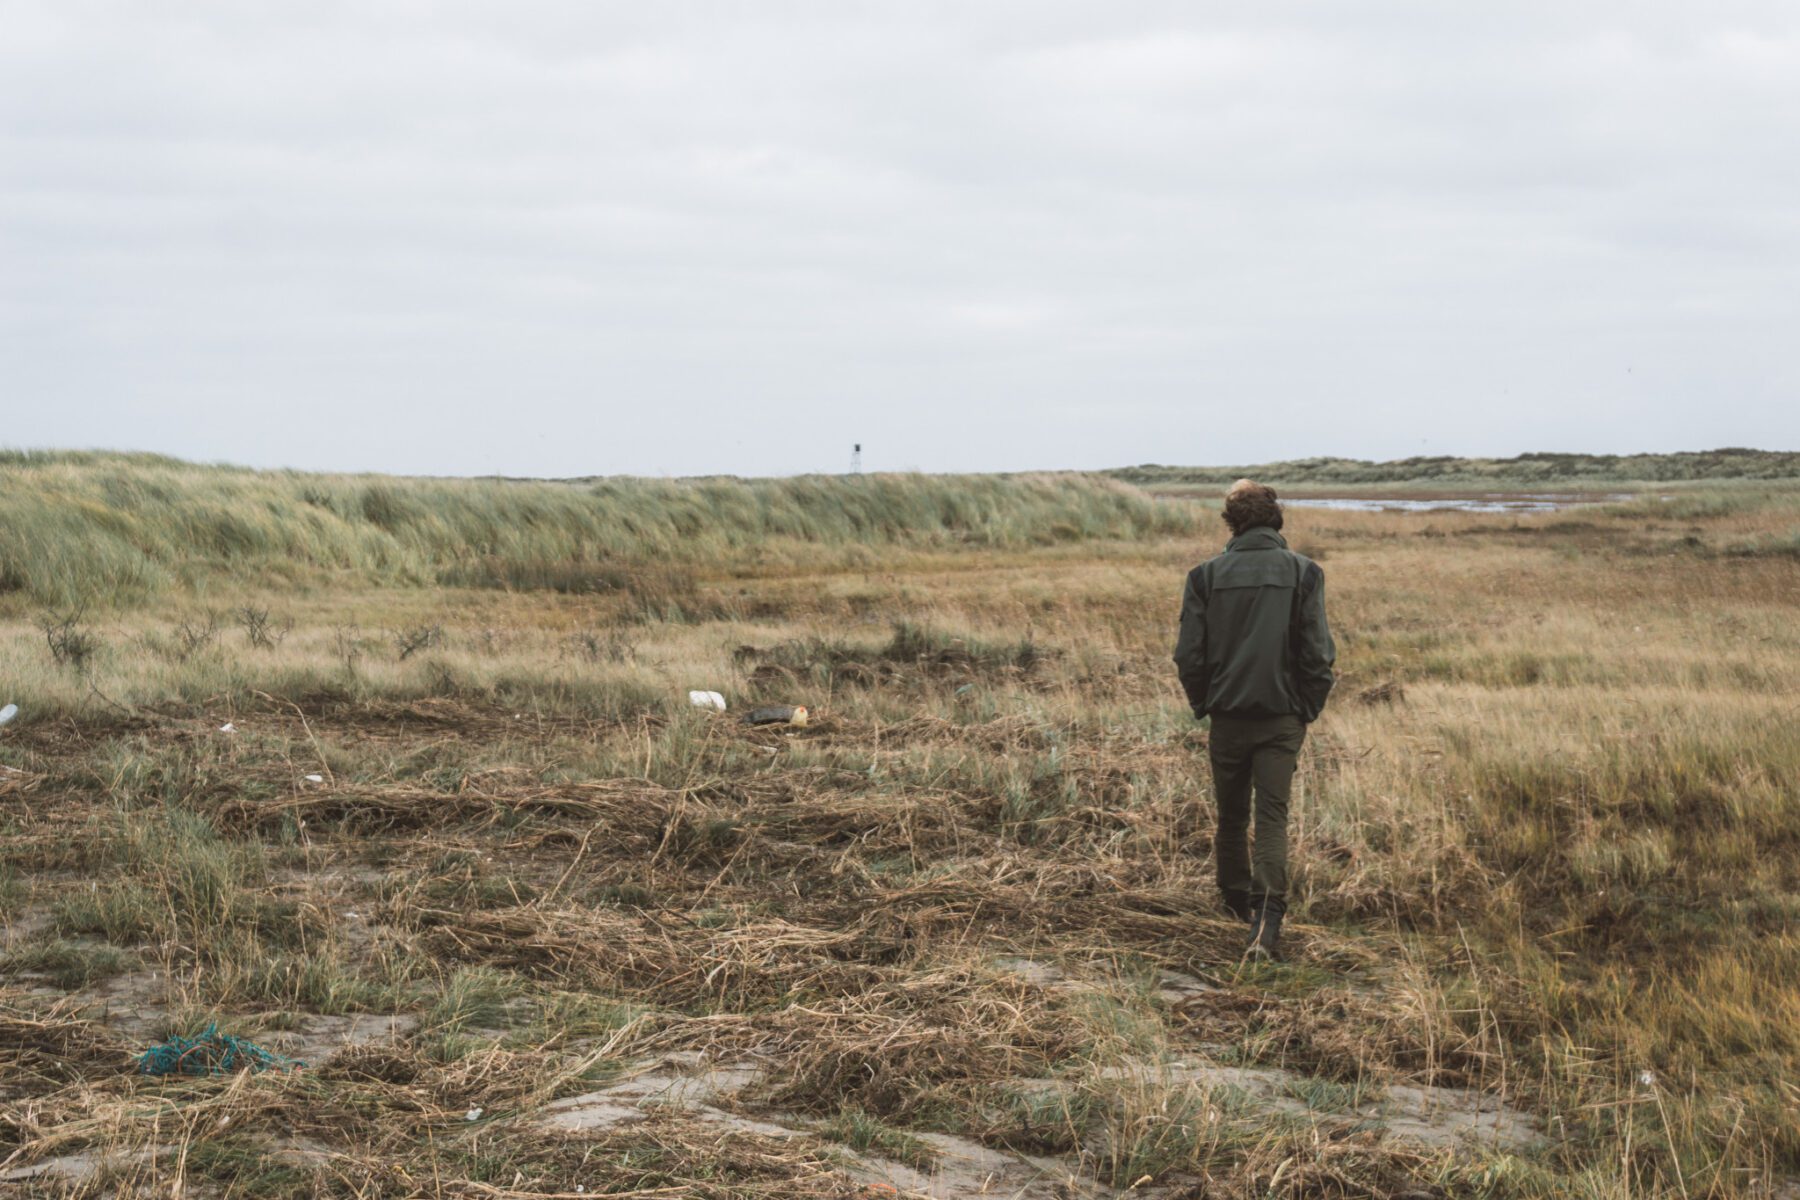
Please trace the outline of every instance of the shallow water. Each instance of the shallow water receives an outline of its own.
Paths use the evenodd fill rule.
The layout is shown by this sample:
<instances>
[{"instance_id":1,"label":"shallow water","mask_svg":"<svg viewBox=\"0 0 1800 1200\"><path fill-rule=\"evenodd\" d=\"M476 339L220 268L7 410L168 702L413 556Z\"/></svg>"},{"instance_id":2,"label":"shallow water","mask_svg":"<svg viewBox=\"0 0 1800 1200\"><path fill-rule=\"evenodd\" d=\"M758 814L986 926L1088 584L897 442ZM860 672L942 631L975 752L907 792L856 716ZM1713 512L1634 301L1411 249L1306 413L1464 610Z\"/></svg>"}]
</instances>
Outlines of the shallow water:
<instances>
[{"instance_id":1,"label":"shallow water","mask_svg":"<svg viewBox=\"0 0 1800 1200\"><path fill-rule=\"evenodd\" d=\"M1377 512L1429 512L1442 511L1488 513L1516 513L1549 512L1586 504L1618 502L1634 498L1628 493L1488 493L1479 495L1421 498L1369 497L1313 497L1281 500L1282 506L1320 508L1342 511Z\"/></svg>"}]
</instances>

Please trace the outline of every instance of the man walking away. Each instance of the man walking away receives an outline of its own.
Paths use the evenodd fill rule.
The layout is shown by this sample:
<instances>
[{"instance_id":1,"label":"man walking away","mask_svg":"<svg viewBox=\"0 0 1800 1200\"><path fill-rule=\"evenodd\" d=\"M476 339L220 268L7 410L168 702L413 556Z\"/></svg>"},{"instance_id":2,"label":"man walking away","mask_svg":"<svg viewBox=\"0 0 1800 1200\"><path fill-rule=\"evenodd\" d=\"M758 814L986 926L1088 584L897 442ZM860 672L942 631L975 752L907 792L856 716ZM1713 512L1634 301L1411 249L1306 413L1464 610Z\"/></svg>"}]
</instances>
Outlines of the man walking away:
<instances>
[{"instance_id":1,"label":"man walking away","mask_svg":"<svg viewBox=\"0 0 1800 1200\"><path fill-rule=\"evenodd\" d=\"M1224 552L1195 568L1187 577L1174 660L1195 718L1212 717L1209 750L1217 803L1216 872L1225 907L1252 927L1246 953L1259 958L1276 956L1288 889L1287 823L1290 788L1307 725L1319 716L1334 681L1335 652L1325 616L1322 569L1288 547L1280 532L1284 519L1274 489L1242 479L1227 494L1223 517L1232 534ZM1249 854L1248 828L1254 797L1255 855Z\"/></svg>"}]
</instances>

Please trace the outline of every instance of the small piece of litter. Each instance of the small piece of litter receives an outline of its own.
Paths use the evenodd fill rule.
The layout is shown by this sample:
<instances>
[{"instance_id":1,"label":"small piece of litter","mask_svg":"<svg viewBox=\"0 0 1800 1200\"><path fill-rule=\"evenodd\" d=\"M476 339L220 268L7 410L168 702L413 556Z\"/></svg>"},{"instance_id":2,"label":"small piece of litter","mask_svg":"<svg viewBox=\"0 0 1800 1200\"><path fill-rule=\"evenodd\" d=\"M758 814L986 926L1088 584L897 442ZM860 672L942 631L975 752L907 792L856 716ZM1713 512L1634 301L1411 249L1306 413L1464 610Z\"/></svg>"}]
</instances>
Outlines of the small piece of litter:
<instances>
[{"instance_id":1,"label":"small piece of litter","mask_svg":"<svg viewBox=\"0 0 1800 1200\"><path fill-rule=\"evenodd\" d=\"M759 707L753 710L744 718L745 722L754 725L786 724L797 726L807 726L809 719L809 712L805 706L771 705Z\"/></svg>"},{"instance_id":2,"label":"small piece of litter","mask_svg":"<svg viewBox=\"0 0 1800 1200\"><path fill-rule=\"evenodd\" d=\"M725 698L718 691L698 690L689 690L688 699L691 706L719 711L727 711L727 705Z\"/></svg>"},{"instance_id":3,"label":"small piece of litter","mask_svg":"<svg viewBox=\"0 0 1800 1200\"><path fill-rule=\"evenodd\" d=\"M308 782L319 783L323 782L323 776L320 774L309 774L304 777Z\"/></svg>"},{"instance_id":4,"label":"small piece of litter","mask_svg":"<svg viewBox=\"0 0 1800 1200\"><path fill-rule=\"evenodd\" d=\"M219 728L219 732L230 734L236 732L235 725L231 722L227 722Z\"/></svg>"},{"instance_id":5,"label":"small piece of litter","mask_svg":"<svg viewBox=\"0 0 1800 1200\"><path fill-rule=\"evenodd\" d=\"M16 718L19 710L16 704L9 703L4 708L0 708L0 726L6 725Z\"/></svg>"},{"instance_id":6,"label":"small piece of litter","mask_svg":"<svg viewBox=\"0 0 1800 1200\"><path fill-rule=\"evenodd\" d=\"M1638 1083L1643 1086L1648 1087L1654 1087L1657 1081L1655 1075L1651 1070L1641 1070L1638 1076Z\"/></svg>"},{"instance_id":7,"label":"small piece of litter","mask_svg":"<svg viewBox=\"0 0 1800 1200\"><path fill-rule=\"evenodd\" d=\"M245 1068L255 1072L271 1069L296 1069L305 1065L302 1061L273 1053L246 1039L218 1032L215 1024L211 1024L195 1038L176 1037L150 1047L139 1057L139 1072L148 1075L218 1075Z\"/></svg>"},{"instance_id":8,"label":"small piece of litter","mask_svg":"<svg viewBox=\"0 0 1800 1200\"><path fill-rule=\"evenodd\" d=\"M465 1113L465 1120L469 1122L473 1122L479 1119L482 1115L484 1110L480 1107L472 1107Z\"/></svg>"}]
</instances>

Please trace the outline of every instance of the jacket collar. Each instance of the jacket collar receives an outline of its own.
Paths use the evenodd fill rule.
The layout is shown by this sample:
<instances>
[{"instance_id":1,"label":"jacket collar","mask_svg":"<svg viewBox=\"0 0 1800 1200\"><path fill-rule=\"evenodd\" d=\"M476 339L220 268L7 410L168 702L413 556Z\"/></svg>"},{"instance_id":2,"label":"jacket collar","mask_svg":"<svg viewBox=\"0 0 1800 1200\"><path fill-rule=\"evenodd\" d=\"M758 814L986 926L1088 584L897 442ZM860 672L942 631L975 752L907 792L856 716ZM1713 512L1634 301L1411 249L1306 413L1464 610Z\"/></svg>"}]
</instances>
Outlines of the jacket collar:
<instances>
[{"instance_id":1,"label":"jacket collar","mask_svg":"<svg viewBox=\"0 0 1800 1200\"><path fill-rule=\"evenodd\" d=\"M1280 533L1273 529L1265 526L1258 526L1247 530L1229 540L1225 551L1260 550L1277 548L1286 549L1287 543Z\"/></svg>"}]
</instances>

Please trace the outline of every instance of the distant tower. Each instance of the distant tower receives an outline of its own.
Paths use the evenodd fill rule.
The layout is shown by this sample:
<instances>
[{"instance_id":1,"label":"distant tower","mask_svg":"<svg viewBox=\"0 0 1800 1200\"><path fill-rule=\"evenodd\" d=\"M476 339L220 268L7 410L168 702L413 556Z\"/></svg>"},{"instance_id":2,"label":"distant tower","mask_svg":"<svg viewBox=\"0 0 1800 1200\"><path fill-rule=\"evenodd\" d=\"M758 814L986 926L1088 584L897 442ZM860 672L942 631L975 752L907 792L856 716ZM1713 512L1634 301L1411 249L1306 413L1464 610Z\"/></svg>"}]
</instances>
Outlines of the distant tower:
<instances>
[{"instance_id":1,"label":"distant tower","mask_svg":"<svg viewBox=\"0 0 1800 1200\"><path fill-rule=\"evenodd\" d=\"M860 442L853 445L853 451L850 469L850 473L854 475L860 475L862 472L862 446Z\"/></svg>"}]
</instances>

